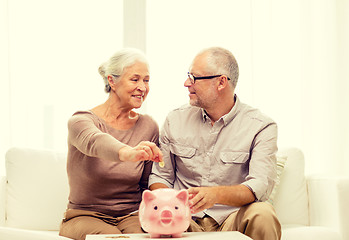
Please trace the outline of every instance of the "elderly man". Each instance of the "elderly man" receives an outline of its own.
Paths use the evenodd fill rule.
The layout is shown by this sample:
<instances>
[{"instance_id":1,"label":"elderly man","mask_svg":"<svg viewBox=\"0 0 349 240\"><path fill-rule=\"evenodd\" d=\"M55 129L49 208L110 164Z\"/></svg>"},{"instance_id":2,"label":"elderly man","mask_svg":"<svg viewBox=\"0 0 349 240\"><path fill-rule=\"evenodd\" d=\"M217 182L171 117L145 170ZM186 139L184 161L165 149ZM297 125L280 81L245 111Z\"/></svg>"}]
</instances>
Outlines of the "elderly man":
<instances>
[{"instance_id":1,"label":"elderly man","mask_svg":"<svg viewBox=\"0 0 349 240\"><path fill-rule=\"evenodd\" d=\"M160 134L160 146L164 156L165 167L161 168L158 164L154 164L149 180L149 186L151 190L162 188L188 189L190 196L190 203L193 219L188 231L240 231L255 240L272 240L281 238L281 227L272 206L266 202L274 186L276 175L277 129L276 123L257 109L251 107L241 102L234 92L239 74L238 65L232 53L224 48L214 47L202 50L194 59L184 85L189 91L190 104L176 109L169 113Z\"/></svg>"}]
</instances>

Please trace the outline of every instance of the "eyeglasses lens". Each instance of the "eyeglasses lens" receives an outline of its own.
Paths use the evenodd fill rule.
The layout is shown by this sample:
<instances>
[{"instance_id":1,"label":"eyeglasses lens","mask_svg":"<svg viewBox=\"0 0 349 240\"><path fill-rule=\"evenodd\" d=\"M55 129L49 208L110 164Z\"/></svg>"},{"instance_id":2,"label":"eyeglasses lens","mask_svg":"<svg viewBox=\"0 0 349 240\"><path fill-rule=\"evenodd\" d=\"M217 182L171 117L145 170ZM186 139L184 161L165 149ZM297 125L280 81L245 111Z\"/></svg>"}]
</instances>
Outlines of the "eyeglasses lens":
<instances>
[{"instance_id":1,"label":"eyeglasses lens","mask_svg":"<svg viewBox=\"0 0 349 240\"><path fill-rule=\"evenodd\" d=\"M192 74L188 73L188 77L190 80L191 84L194 84L195 82L194 76Z\"/></svg>"}]
</instances>

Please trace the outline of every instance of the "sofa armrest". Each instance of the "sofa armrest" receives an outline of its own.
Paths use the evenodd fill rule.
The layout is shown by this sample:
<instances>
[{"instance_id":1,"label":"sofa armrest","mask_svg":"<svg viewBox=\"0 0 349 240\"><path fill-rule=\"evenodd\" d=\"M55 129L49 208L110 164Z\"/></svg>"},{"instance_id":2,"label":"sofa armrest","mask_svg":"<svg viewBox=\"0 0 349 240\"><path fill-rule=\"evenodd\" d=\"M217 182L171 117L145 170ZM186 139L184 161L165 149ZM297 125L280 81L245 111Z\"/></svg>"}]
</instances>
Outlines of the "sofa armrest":
<instances>
[{"instance_id":1,"label":"sofa armrest","mask_svg":"<svg viewBox=\"0 0 349 240\"><path fill-rule=\"evenodd\" d=\"M307 176L307 183L309 198L309 217L311 226L322 226L331 228L341 233L344 240L349 240L349 230L347 226L349 226L349 221L348 219L349 211L345 204L349 201L349 176Z\"/></svg>"},{"instance_id":2,"label":"sofa armrest","mask_svg":"<svg viewBox=\"0 0 349 240\"><path fill-rule=\"evenodd\" d=\"M0 226L4 226L5 225L6 211L6 176L0 176Z\"/></svg>"},{"instance_id":3,"label":"sofa armrest","mask_svg":"<svg viewBox=\"0 0 349 240\"><path fill-rule=\"evenodd\" d=\"M349 223L349 210L348 206L349 198L349 177L344 177L346 178L341 178L338 183L338 190L339 202L339 206L340 222L341 220L340 227L341 232L344 240L349 240L349 227L348 229Z\"/></svg>"}]
</instances>

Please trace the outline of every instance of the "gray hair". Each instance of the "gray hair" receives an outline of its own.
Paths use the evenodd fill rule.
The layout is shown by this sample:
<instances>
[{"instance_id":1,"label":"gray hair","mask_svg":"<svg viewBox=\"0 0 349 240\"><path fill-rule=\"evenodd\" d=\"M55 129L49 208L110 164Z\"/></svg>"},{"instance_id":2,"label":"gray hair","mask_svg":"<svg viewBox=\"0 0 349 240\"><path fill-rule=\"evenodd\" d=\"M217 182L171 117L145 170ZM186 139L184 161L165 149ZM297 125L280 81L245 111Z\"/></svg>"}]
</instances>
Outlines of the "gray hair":
<instances>
[{"instance_id":1,"label":"gray hair","mask_svg":"<svg viewBox=\"0 0 349 240\"><path fill-rule=\"evenodd\" d=\"M208 54L207 57L207 63L210 69L210 70L214 71L213 74L223 74L230 78L231 79L231 83L230 83L233 88L235 88L237 84L239 75L239 69L238 64L235 58L232 53L228 50L220 47L212 47L203 50L197 55L204 54Z\"/></svg>"},{"instance_id":2,"label":"gray hair","mask_svg":"<svg viewBox=\"0 0 349 240\"><path fill-rule=\"evenodd\" d=\"M149 65L146 57L144 53L141 51L137 49L131 48L125 48L117 52L106 62L100 65L99 69L98 70L104 81L105 87L105 92L109 93L111 89L109 85L108 79L108 75L114 75L118 76L122 75L123 72L125 68L130 66L137 62L137 61L145 63L148 67L149 69Z\"/></svg>"}]
</instances>

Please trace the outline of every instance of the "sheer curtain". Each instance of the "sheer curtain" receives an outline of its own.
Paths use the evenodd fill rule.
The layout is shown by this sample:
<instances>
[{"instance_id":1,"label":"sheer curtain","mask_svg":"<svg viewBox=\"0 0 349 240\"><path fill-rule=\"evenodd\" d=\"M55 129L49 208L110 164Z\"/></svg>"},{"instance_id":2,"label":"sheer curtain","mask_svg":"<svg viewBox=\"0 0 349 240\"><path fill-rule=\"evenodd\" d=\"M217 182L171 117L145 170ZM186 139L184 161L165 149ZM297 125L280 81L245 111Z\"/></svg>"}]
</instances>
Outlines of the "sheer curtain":
<instances>
[{"instance_id":1,"label":"sheer curtain","mask_svg":"<svg viewBox=\"0 0 349 240\"><path fill-rule=\"evenodd\" d=\"M152 115L161 126L168 112L172 109L188 102L187 90L183 86L190 63L197 52L203 48L211 46L220 46L230 49L238 60L241 72L236 92L242 101L258 108L278 122L279 128L279 148L297 146L304 151L306 159L306 170L308 174L318 173L349 174L349 95L349 74L347 67L349 60L349 0L216 0L140 0L127 0L127 12L123 1L107 0L94 1L0 0L0 62L0 96L1 116L0 153L2 157L9 146L17 146L62 149L66 148L66 121L75 110L90 108L104 101L107 96L103 91L103 85L97 71L98 66L115 51L123 46L132 46L144 48L150 60L151 90L145 105L141 111ZM124 27L122 19L127 19ZM0 174L5 173L1 166ZM3 167L3 157L0 162Z\"/></svg>"},{"instance_id":2,"label":"sheer curtain","mask_svg":"<svg viewBox=\"0 0 349 240\"><path fill-rule=\"evenodd\" d=\"M9 97L9 82L8 59L8 45L9 47L8 38L8 33L7 2L4 0L0 0L0 62L0 107L1 111L0 120L0 166L0 176L4 175L4 155L6 150L10 145L10 133L9 129L10 121L9 112L10 114Z\"/></svg>"},{"instance_id":3,"label":"sheer curtain","mask_svg":"<svg viewBox=\"0 0 349 240\"><path fill-rule=\"evenodd\" d=\"M1 41L1 61L5 63L1 67L1 107L2 111L1 118L0 154L4 156L7 149L12 146L66 150L67 126L67 120L74 111L81 109L89 109L105 101L108 95L104 93L104 84L98 73L98 68L100 64L108 59L112 54L123 46L123 1L106 0L96 1L79 1L61 0L57 1L35 0L1 0L1 21ZM1 159L0 175L4 173L3 157Z\"/></svg>"},{"instance_id":4,"label":"sheer curtain","mask_svg":"<svg viewBox=\"0 0 349 240\"><path fill-rule=\"evenodd\" d=\"M187 90L183 86L189 65L196 53L204 47L221 46L230 49L237 59L240 69L240 77L236 92L242 101L258 108L276 120L279 126L279 148L298 147L304 151L306 159L306 170L308 174L328 172L334 174L349 174L348 129L349 116L348 77L347 63L349 54L348 49L349 22L348 24L348 1L306 0L253 0L249 1L231 0L208 1L202 0L187 1L183 0L171 1L152 0L147 2L147 53L151 60L152 74L152 87L148 102L148 111L162 124L168 112L172 109L188 102Z\"/></svg>"}]
</instances>

